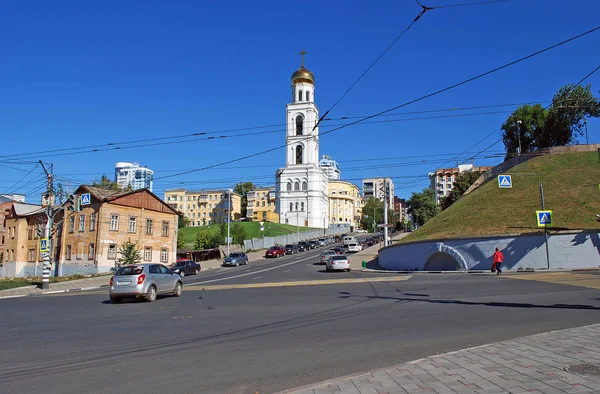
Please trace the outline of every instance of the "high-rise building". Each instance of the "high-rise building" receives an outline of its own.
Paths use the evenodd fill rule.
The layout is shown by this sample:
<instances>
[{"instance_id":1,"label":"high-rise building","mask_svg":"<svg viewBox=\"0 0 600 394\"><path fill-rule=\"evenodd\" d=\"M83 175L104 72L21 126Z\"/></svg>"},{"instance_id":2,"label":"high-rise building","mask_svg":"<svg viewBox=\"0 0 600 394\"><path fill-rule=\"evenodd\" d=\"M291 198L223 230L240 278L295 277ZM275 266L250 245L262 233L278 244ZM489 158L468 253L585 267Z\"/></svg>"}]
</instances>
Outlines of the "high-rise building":
<instances>
[{"instance_id":1,"label":"high-rise building","mask_svg":"<svg viewBox=\"0 0 600 394\"><path fill-rule=\"evenodd\" d=\"M121 162L117 162L115 166L115 181L120 187L125 188L130 187L134 190L146 188L152 191L153 183L153 171L148 168L137 163Z\"/></svg>"},{"instance_id":2,"label":"high-rise building","mask_svg":"<svg viewBox=\"0 0 600 394\"><path fill-rule=\"evenodd\" d=\"M286 166L277 170L276 175L276 210L279 214L280 223L319 228L325 228L329 227L328 218L328 178L319 166L319 128L315 127L319 118L318 110L314 102L315 79L313 73L304 67L304 51L302 57L302 66L292 74L292 102L286 105Z\"/></svg>"},{"instance_id":3,"label":"high-rise building","mask_svg":"<svg viewBox=\"0 0 600 394\"><path fill-rule=\"evenodd\" d=\"M319 165L330 181L331 180L339 180L341 176L341 171L338 163L329 156L324 154L322 158L319 162Z\"/></svg>"},{"instance_id":4,"label":"high-rise building","mask_svg":"<svg viewBox=\"0 0 600 394\"><path fill-rule=\"evenodd\" d=\"M434 190L435 194L436 203L440 202L441 197L447 196L453 188L454 182L459 175L464 172L485 172L494 167L490 166L475 166L472 164L462 164L457 167L437 169L433 172L428 174L431 183L430 187Z\"/></svg>"},{"instance_id":5,"label":"high-rise building","mask_svg":"<svg viewBox=\"0 0 600 394\"><path fill-rule=\"evenodd\" d=\"M363 195L366 201L367 200L372 197L382 200L386 199L388 207L392 209L394 201L394 185L391 178L381 178L373 178L363 179ZM386 189L386 183L387 185L387 192Z\"/></svg>"}]
</instances>

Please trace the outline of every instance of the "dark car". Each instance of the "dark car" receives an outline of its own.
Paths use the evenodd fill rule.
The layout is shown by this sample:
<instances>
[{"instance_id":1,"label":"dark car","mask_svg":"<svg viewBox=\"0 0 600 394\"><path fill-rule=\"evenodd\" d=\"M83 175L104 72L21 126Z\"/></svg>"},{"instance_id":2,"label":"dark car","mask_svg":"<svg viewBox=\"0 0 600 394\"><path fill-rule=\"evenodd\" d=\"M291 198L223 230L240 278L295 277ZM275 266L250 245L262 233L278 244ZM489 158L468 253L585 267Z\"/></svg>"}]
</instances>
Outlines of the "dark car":
<instances>
[{"instance_id":1,"label":"dark car","mask_svg":"<svg viewBox=\"0 0 600 394\"><path fill-rule=\"evenodd\" d=\"M271 257L276 258L283 256L286 254L285 248L281 246L272 246L266 251L265 256L267 258Z\"/></svg>"},{"instance_id":2,"label":"dark car","mask_svg":"<svg viewBox=\"0 0 600 394\"><path fill-rule=\"evenodd\" d=\"M367 238L365 241L365 245L368 247L372 246L377 242L372 238Z\"/></svg>"},{"instance_id":3,"label":"dark car","mask_svg":"<svg viewBox=\"0 0 600 394\"><path fill-rule=\"evenodd\" d=\"M309 246L307 242L299 242L297 246L298 246L298 250L302 252L305 251L309 250Z\"/></svg>"},{"instance_id":4,"label":"dark car","mask_svg":"<svg viewBox=\"0 0 600 394\"><path fill-rule=\"evenodd\" d=\"M182 260L175 263L171 268L172 272L179 274L180 277L184 277L186 275L197 274L201 271L201 267L199 263L189 260Z\"/></svg>"},{"instance_id":5,"label":"dark car","mask_svg":"<svg viewBox=\"0 0 600 394\"><path fill-rule=\"evenodd\" d=\"M289 244L285 246L285 251L287 255L289 255L294 254L298 252L298 248L297 245L291 244Z\"/></svg>"},{"instance_id":6,"label":"dark car","mask_svg":"<svg viewBox=\"0 0 600 394\"><path fill-rule=\"evenodd\" d=\"M331 249L332 250L337 254L339 255L343 255L344 253L344 252L343 248L339 247L336 247Z\"/></svg>"},{"instance_id":7,"label":"dark car","mask_svg":"<svg viewBox=\"0 0 600 394\"><path fill-rule=\"evenodd\" d=\"M308 242L310 248L313 249L315 249L320 246L319 245L318 241L314 240L312 240Z\"/></svg>"}]
</instances>

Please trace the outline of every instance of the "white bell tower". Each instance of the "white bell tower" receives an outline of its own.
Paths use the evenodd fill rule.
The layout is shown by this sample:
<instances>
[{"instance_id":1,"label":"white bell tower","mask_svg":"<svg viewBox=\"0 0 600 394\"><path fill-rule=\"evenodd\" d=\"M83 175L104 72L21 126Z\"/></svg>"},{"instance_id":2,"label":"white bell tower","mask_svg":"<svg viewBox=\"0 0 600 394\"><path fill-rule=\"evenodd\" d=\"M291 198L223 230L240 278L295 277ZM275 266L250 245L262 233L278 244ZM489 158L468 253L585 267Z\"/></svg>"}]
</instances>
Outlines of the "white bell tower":
<instances>
[{"instance_id":1,"label":"white bell tower","mask_svg":"<svg viewBox=\"0 0 600 394\"><path fill-rule=\"evenodd\" d=\"M328 179L319 166L319 150L318 127L315 126L319 118L318 110L314 102L314 75L304 66L304 57L306 53L301 51L302 63L300 68L292 75L292 101L286 107L286 167L276 171L277 211L280 216L280 222L307 227L324 228L328 227Z\"/></svg>"}]
</instances>

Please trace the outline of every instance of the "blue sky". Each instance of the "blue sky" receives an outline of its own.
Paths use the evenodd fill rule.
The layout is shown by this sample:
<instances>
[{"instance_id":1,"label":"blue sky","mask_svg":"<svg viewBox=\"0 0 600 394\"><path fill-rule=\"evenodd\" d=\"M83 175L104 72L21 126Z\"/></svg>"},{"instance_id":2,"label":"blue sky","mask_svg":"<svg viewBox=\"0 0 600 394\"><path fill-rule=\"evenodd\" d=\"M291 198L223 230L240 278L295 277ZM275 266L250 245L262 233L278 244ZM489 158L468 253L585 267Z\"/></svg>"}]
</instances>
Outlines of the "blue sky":
<instances>
[{"instance_id":1,"label":"blue sky","mask_svg":"<svg viewBox=\"0 0 600 394\"><path fill-rule=\"evenodd\" d=\"M274 184L274 171L286 162L283 149L214 169L165 178L180 171L201 168L285 144L285 106L291 98L290 76L300 65L299 51L307 50L306 65L316 76L316 103L323 114L421 10L414 1L306 1L300 2L105 1L100 3L67 1L6 1L0 16L0 122L3 155L30 154L0 160L0 192L29 193L28 202L38 202L43 183L41 169L31 164L39 159L53 163L56 178L74 187L106 174L112 178L116 161L136 161L155 170L155 191L161 198L165 189L182 186L191 189L230 187L246 179L260 185ZM481 141L470 153L479 152L500 138L499 126L517 105L440 113L422 112L443 109L548 101L562 85L576 82L599 65L600 31L522 63L469 84L395 111L418 113L377 118L388 122L353 126L322 136L320 152L340 161L343 178L359 184L362 177L393 176L397 195L404 198L428 185L427 172L464 161L468 155L455 156ZM335 118L368 115L401 104L526 55L597 26L600 4L597 0L512 0L486 5L435 9L425 14L328 116L333 119L322 123L321 132L348 121ZM157 141L151 146L135 147L118 143L201 133L219 132L212 141L201 137ZM475 161L477 165L497 164L501 159L485 157L504 150L500 142ZM588 122L590 142L600 142L600 121ZM423 0L431 6L465 3L469 0ZM588 79L596 95L600 89L600 71ZM219 131L267 125L271 128L224 132ZM48 152L53 150L100 145L89 149ZM440 118L431 116L483 113L487 114Z\"/></svg>"}]
</instances>

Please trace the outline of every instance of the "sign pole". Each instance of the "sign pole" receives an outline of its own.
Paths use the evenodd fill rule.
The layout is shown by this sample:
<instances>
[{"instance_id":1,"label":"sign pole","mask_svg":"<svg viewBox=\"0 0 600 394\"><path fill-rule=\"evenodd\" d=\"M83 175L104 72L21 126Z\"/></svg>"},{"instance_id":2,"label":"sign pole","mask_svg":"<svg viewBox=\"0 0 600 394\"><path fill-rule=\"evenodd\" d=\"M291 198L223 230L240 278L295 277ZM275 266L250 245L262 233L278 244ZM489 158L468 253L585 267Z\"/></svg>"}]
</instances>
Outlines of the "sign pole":
<instances>
[{"instance_id":1,"label":"sign pole","mask_svg":"<svg viewBox=\"0 0 600 394\"><path fill-rule=\"evenodd\" d=\"M545 247L546 255L547 269L550 270L550 260L549 251L548 238L547 225L544 226ZM542 210L545 210L545 202L543 190L543 186L538 177L539 184L540 196L541 200Z\"/></svg>"},{"instance_id":2,"label":"sign pole","mask_svg":"<svg viewBox=\"0 0 600 394\"><path fill-rule=\"evenodd\" d=\"M42 290L49 290L49 282L51 266L50 257L51 249L47 249L50 245L49 238L50 240L50 231L53 220L51 207L53 194L53 175L47 171L42 161L40 163L47 176L47 192L45 197L46 199L46 213L47 219L45 225L44 232L45 244L46 248L42 252L42 243L40 243L40 253L43 254L42 281Z\"/></svg>"}]
</instances>

